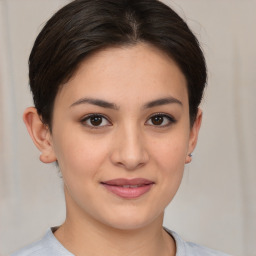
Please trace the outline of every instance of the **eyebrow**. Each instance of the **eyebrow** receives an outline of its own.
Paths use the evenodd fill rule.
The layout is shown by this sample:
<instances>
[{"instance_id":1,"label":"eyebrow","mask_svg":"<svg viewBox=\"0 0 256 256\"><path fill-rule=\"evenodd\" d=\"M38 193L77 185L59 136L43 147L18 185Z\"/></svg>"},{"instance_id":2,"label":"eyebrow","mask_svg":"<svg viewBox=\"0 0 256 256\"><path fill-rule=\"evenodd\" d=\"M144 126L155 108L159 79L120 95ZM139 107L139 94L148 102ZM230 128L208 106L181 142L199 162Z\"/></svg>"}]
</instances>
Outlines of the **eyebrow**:
<instances>
[{"instance_id":1,"label":"eyebrow","mask_svg":"<svg viewBox=\"0 0 256 256\"><path fill-rule=\"evenodd\" d=\"M105 101L100 99L86 98L82 98L72 104L70 107L76 106L82 104L90 104L98 106L105 108L107 108L117 110L119 109L116 104Z\"/></svg>"},{"instance_id":2,"label":"eyebrow","mask_svg":"<svg viewBox=\"0 0 256 256\"><path fill-rule=\"evenodd\" d=\"M179 100L173 97L167 97L165 98L161 98L147 103L142 107L145 109L154 107L168 104L174 104L172 103L178 104L182 106L183 106L182 102Z\"/></svg>"},{"instance_id":3,"label":"eyebrow","mask_svg":"<svg viewBox=\"0 0 256 256\"><path fill-rule=\"evenodd\" d=\"M82 104L90 104L105 108L107 108L115 110L119 110L119 108L116 104L99 99L87 98L81 98L69 106L71 107L76 106ZM146 109L158 106L170 104L174 104L172 103L178 104L182 106L183 105L181 101L173 97L165 97L167 98L162 98L152 101L149 102L142 106L144 107L141 108Z\"/></svg>"}]
</instances>

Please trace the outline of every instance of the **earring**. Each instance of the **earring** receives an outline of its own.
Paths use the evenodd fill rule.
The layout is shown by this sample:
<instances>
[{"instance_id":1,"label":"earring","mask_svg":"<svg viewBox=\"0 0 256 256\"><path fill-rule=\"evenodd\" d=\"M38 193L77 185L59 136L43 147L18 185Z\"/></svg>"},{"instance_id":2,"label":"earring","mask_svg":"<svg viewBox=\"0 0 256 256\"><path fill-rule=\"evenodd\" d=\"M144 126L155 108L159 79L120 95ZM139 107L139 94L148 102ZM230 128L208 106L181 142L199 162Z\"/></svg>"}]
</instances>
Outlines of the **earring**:
<instances>
[{"instance_id":1,"label":"earring","mask_svg":"<svg viewBox=\"0 0 256 256\"><path fill-rule=\"evenodd\" d=\"M192 161L192 153L189 153L186 158L186 159L185 163L188 164Z\"/></svg>"}]
</instances>

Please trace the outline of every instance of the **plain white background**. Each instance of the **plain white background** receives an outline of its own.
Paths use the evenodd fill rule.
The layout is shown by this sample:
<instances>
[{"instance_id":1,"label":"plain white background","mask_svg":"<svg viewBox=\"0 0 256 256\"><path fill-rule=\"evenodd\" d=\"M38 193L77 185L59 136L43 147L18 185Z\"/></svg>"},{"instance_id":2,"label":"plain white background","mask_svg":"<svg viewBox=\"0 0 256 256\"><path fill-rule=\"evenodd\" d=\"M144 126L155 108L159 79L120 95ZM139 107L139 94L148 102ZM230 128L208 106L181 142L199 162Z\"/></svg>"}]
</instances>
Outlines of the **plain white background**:
<instances>
[{"instance_id":1,"label":"plain white background","mask_svg":"<svg viewBox=\"0 0 256 256\"><path fill-rule=\"evenodd\" d=\"M188 23L197 36L203 47L207 60L209 72L208 86L202 106L204 113L204 119L197 149L190 165L186 167L183 182L177 195L166 211L165 225L179 233L184 239L199 243L238 256L256 256L256 170L254 161L255 157L256 131L256 46L256 0L185 0L167 1ZM29 90L27 60L34 40L43 25L57 9L65 4L68 0L0 0L0 160L0 255L6 255L41 237L48 227L61 224L65 216L65 211L62 182L54 165L43 165L38 159L39 153L31 142L22 120L23 109L33 104Z\"/></svg>"}]
</instances>

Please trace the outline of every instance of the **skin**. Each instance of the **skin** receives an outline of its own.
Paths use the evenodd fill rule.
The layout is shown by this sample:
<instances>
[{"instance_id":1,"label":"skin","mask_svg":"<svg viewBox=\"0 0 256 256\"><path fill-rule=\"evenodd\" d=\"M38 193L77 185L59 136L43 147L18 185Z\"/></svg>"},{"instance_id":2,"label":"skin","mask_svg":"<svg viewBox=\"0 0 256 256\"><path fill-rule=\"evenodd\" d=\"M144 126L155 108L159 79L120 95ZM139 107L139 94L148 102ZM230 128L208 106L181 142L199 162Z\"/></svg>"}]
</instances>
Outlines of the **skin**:
<instances>
[{"instance_id":1,"label":"skin","mask_svg":"<svg viewBox=\"0 0 256 256\"><path fill-rule=\"evenodd\" d=\"M175 242L162 228L164 210L176 193L181 182L185 164L191 161L190 154L195 148L201 122L202 114L199 109L195 123L190 127L188 94L186 84L186 80L176 63L163 52L148 44L141 43L134 46L109 48L95 53L85 60L70 80L61 88L56 97L53 112L52 133L47 126L42 124L34 108L28 108L24 114L24 120L35 144L41 152L40 160L45 163L50 163L57 160L63 177L67 213L66 222L54 233L56 237L68 250L76 255L175 255ZM125 199L115 195L102 186L100 182L118 178L144 178L155 182L148 192L137 198L131 199ZM87 116L91 114L99 114L103 115L99 125L93 126L95 120ZM160 116L160 124L151 116ZM99 104L95 99L113 104Z\"/></svg>"}]
</instances>

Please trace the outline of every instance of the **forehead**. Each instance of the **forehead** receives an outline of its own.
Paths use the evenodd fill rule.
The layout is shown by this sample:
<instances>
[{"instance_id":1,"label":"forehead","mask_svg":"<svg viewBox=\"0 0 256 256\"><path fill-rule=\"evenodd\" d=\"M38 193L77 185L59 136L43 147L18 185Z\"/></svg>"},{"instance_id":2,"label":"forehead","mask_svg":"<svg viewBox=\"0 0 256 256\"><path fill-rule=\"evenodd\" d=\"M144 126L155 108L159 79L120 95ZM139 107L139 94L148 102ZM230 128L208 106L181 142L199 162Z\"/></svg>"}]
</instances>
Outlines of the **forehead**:
<instances>
[{"instance_id":1,"label":"forehead","mask_svg":"<svg viewBox=\"0 0 256 256\"><path fill-rule=\"evenodd\" d=\"M177 65L166 53L151 45L143 43L130 46L116 47L107 48L92 54L82 62L77 70L72 77L59 91L57 98L67 97L71 100L75 100L82 96L92 96L97 95L97 97L110 99L118 95L122 99L131 97L145 98L163 97L167 93L174 97L180 97L187 96L187 85L185 77ZM118 100L116 97L114 100Z\"/></svg>"}]
</instances>

